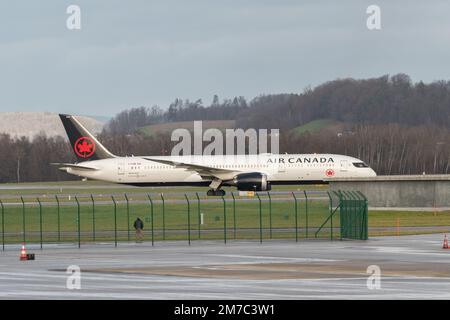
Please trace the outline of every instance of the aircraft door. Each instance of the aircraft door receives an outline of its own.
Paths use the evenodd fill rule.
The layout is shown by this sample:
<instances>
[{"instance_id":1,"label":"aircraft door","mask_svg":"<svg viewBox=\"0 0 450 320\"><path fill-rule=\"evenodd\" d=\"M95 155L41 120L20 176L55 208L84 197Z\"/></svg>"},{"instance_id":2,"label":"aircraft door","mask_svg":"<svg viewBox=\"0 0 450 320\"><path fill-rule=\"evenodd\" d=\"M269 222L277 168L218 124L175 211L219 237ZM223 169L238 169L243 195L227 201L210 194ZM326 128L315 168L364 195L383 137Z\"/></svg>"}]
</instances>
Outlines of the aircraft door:
<instances>
[{"instance_id":1,"label":"aircraft door","mask_svg":"<svg viewBox=\"0 0 450 320\"><path fill-rule=\"evenodd\" d=\"M124 176L125 174L126 165L125 162L119 162L118 165L118 174L119 178L120 176Z\"/></svg>"},{"instance_id":2,"label":"aircraft door","mask_svg":"<svg viewBox=\"0 0 450 320\"><path fill-rule=\"evenodd\" d=\"M282 162L278 162L277 165L278 173L285 173L286 169L286 166L283 160Z\"/></svg>"},{"instance_id":3,"label":"aircraft door","mask_svg":"<svg viewBox=\"0 0 450 320\"><path fill-rule=\"evenodd\" d=\"M340 163L340 171L344 172L348 171L348 161L346 160L341 160Z\"/></svg>"}]
</instances>

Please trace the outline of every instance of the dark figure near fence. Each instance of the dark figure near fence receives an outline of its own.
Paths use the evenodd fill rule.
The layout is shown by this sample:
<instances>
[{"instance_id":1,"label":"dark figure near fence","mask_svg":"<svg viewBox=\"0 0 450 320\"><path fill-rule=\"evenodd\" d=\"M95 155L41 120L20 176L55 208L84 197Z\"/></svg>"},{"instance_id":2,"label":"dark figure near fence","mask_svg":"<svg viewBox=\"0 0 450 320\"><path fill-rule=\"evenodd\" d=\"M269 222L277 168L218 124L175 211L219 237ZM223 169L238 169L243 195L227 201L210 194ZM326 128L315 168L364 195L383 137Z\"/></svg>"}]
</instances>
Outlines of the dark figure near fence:
<instances>
[{"instance_id":1,"label":"dark figure near fence","mask_svg":"<svg viewBox=\"0 0 450 320\"><path fill-rule=\"evenodd\" d=\"M143 232L144 224L142 220L138 217L134 223L134 227L136 231L136 241L137 243L141 243L143 238Z\"/></svg>"}]
</instances>

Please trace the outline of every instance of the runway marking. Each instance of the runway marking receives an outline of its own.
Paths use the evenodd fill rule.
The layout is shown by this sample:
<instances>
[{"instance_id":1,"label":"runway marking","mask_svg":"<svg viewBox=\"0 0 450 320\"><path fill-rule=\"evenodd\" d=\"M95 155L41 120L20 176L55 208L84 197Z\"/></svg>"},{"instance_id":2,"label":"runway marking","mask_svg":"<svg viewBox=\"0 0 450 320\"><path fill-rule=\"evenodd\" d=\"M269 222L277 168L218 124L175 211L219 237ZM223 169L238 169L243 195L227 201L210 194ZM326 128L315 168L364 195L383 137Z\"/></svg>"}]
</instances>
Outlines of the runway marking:
<instances>
[{"instance_id":1,"label":"runway marking","mask_svg":"<svg viewBox=\"0 0 450 320\"><path fill-rule=\"evenodd\" d=\"M188 282L193 280L191 279L185 279L185 277L177 277L177 279L150 279L153 277L164 278L159 275L149 275L145 276L134 274L117 274L119 273L112 274L102 273L97 275L97 273L89 271L85 271L81 270L82 274L82 278L86 280L100 280L109 281L128 282L132 280L138 281L149 282L172 282L176 283L181 282ZM32 279L39 278L37 279L49 278L66 279L67 277L66 273L61 273L61 275L49 274L45 273L41 274L19 273L9 273L1 272L0 275L6 275L5 280L11 280L11 276L15 277L14 280L21 281L29 281L28 277Z\"/></svg>"},{"instance_id":2,"label":"runway marking","mask_svg":"<svg viewBox=\"0 0 450 320\"><path fill-rule=\"evenodd\" d=\"M38 283L30 285L19 291L15 289L0 293L0 297L29 297L34 298L41 297L74 299L79 298L143 299L149 298L156 299L172 299L176 298L187 299L205 298L214 299L224 299L231 298L230 292L235 290L234 298L241 297L245 299L266 297L276 299L297 299L301 298L312 299L318 298L325 299L345 299L382 298L386 299L405 298L412 299L430 297L449 298L446 289L449 283L439 283L440 288L431 287L420 292L420 294L414 292L414 288L408 289L410 285L415 285L418 277L384 277L382 291L372 292L366 290L365 283L366 277L352 278L312 279L261 281L225 281L221 280L213 281L209 279L202 281L198 279L188 279L180 293L177 281L173 281L174 288L168 288L164 279L162 285L151 286L151 290L165 290L165 292L151 292L147 284L139 285L121 285L112 277L105 277L105 283L96 283L92 285L88 282L84 284L81 292L72 292L62 289L58 292L45 290L34 292L25 291L29 288L39 287ZM127 276L125 280L121 278L118 282L127 281L134 281L138 284L142 284L141 277ZM421 281L420 285L432 286L437 284ZM277 283L282 283L285 287L271 287ZM272 293L258 292L270 289ZM220 293L215 291L224 289L227 291ZM202 292L188 292L191 290L198 290ZM324 286L322 282L330 283ZM103 292L94 292L101 289ZM121 290L130 290L122 293ZM236 291L237 287L241 289Z\"/></svg>"},{"instance_id":3,"label":"runway marking","mask_svg":"<svg viewBox=\"0 0 450 320\"><path fill-rule=\"evenodd\" d=\"M374 249L379 252L388 253L396 253L421 255L442 256L446 256L450 257L450 255L446 252L440 252L442 253L425 251L425 250L412 249L405 247L384 247L372 246L368 246L364 248L373 249Z\"/></svg>"},{"instance_id":4,"label":"runway marking","mask_svg":"<svg viewBox=\"0 0 450 320\"><path fill-rule=\"evenodd\" d=\"M344 261L342 260L329 259L313 258L294 258L286 257L264 256L255 256L247 255L219 254L205 254L203 255L213 256L237 258L255 259L259 259L280 260L298 261L303 262L331 262Z\"/></svg>"},{"instance_id":5,"label":"runway marking","mask_svg":"<svg viewBox=\"0 0 450 320\"><path fill-rule=\"evenodd\" d=\"M238 242L225 247L217 241L187 248L178 243L151 248L144 245L142 251L137 246L125 244L118 248L89 246L80 250L74 247L60 247L56 250L38 251L38 259L31 263L20 263L16 252L7 252L0 256L0 298L5 299L27 298L32 299L184 299L329 299L450 299L450 274L446 269L450 262L450 252L441 251L441 242L430 236L422 237L377 238L364 243L358 242L327 243L311 242L301 247L287 242L272 242L261 246L254 242ZM317 274L311 274L312 278L284 279L200 278L190 275L181 275L124 273L119 271L133 268L166 270L176 267L198 273L198 268L232 268L232 272L243 269L251 273L258 269L278 272L280 262L289 265L302 264L315 273L319 271L318 266L326 270L338 270L337 274L323 273L324 278L317 278ZM75 262L82 268L82 288L80 292L67 291L65 267ZM367 290L366 264L378 263L386 269L382 276L381 290ZM432 277L433 272L439 272L446 277ZM345 269L352 277L345 276L340 272ZM361 265L365 266L359 272L352 272ZM408 273L395 274L390 272L403 272L405 267ZM213 274L221 271L204 271ZM267 263L267 268L260 264Z\"/></svg>"}]
</instances>

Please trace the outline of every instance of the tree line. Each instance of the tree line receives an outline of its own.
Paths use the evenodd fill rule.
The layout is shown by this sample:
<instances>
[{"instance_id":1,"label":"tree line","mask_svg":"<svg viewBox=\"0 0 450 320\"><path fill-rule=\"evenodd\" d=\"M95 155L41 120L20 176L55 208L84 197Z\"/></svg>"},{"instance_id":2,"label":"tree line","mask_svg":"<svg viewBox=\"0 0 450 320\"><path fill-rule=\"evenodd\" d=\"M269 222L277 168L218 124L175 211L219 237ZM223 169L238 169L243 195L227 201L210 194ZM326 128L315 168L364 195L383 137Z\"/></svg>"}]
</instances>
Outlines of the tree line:
<instances>
[{"instance_id":1,"label":"tree line","mask_svg":"<svg viewBox=\"0 0 450 320\"><path fill-rule=\"evenodd\" d=\"M339 135L327 130L322 132L299 135L292 133L280 134L280 151L290 153L328 153L343 154L356 157L366 162L379 174L450 174L450 130L429 125L409 127L397 124L365 124L357 126L352 130ZM43 136L38 136L32 141L25 138L13 139L7 135L0 135L0 147L4 150L0 154L0 182L51 181L72 180L77 178L60 171L55 167L49 165L54 162L75 162L71 148L66 140L62 137L50 138ZM176 142L172 142L168 133L161 133L151 136L135 133L134 134L100 135L99 140L112 152L117 155L127 156L150 155L170 155L172 148Z\"/></svg>"},{"instance_id":2,"label":"tree line","mask_svg":"<svg viewBox=\"0 0 450 320\"><path fill-rule=\"evenodd\" d=\"M205 107L201 99L194 102L187 100L177 99L169 105L165 111L158 106L147 108L143 107L126 110L115 116L104 129L110 133L132 133L138 128L146 125L165 122L204 120L236 120L236 128L276 128L286 131L314 120L326 118L352 124L382 124L395 123L407 126L434 125L441 127L450 127L450 81L437 81L427 84L421 82L413 83L409 76L404 74L398 74L391 76L387 75L377 78L363 79L359 80L350 78L330 81L318 86L313 89L307 88L300 94L269 94L256 97L249 102L243 97L237 97L220 101L218 95L214 95L212 103Z\"/></svg>"},{"instance_id":3,"label":"tree line","mask_svg":"<svg viewBox=\"0 0 450 320\"><path fill-rule=\"evenodd\" d=\"M326 153L343 154L355 157L366 162L380 175L406 174L450 174L450 129L427 125L410 127L397 124L360 124L339 135L331 130L324 130L320 132L298 135L294 132L285 132L280 135L280 153ZM178 142L171 142L169 133L160 133L152 136L146 136L142 134L124 135L113 136L109 135L102 136L103 142L113 153L123 155L170 155L172 148ZM204 142L205 147L209 142Z\"/></svg>"},{"instance_id":4,"label":"tree line","mask_svg":"<svg viewBox=\"0 0 450 320\"><path fill-rule=\"evenodd\" d=\"M145 126L159 123L185 121L202 120L235 120L237 114L248 107L246 99L242 96L231 99L227 99L220 101L218 96L214 95L212 102L209 106L205 106L200 98L195 101L185 100L177 98L169 105L166 111L156 105L150 108L143 107L132 108L121 112L108 122L104 129L104 134L131 134L140 128Z\"/></svg>"},{"instance_id":5,"label":"tree line","mask_svg":"<svg viewBox=\"0 0 450 320\"><path fill-rule=\"evenodd\" d=\"M62 137L47 137L44 135L39 135L31 140L25 137L17 138L13 138L6 134L0 134L0 183L17 182L46 181L55 181L75 179L51 166L50 163L63 162L73 162L74 160L69 143Z\"/></svg>"},{"instance_id":6,"label":"tree line","mask_svg":"<svg viewBox=\"0 0 450 320\"><path fill-rule=\"evenodd\" d=\"M361 159L367 163L380 175L409 174L450 174L450 129L427 125L409 127L397 124L362 124L354 127L351 131L338 135L331 131L326 130L319 133L298 135L291 133L281 135L280 144L280 151L291 153L331 153L348 155Z\"/></svg>"},{"instance_id":7,"label":"tree line","mask_svg":"<svg viewBox=\"0 0 450 320\"><path fill-rule=\"evenodd\" d=\"M450 173L450 82L438 81L429 84L413 83L408 76L400 74L365 80L343 79L328 82L313 89L307 88L300 94L284 94L262 95L247 102L243 97L221 100L215 95L211 104L205 106L201 100L193 101L177 99L165 110L158 106L133 108L117 114L106 126L98 138L109 150L118 155L170 155L172 148L176 143L170 140L170 133L161 132L148 136L137 129L150 124L180 121L205 120L236 120L236 128L280 128L280 153L333 153L354 156L366 162L379 174L415 174ZM0 182L49 181L77 179L48 165L53 162L75 162L72 151L65 137L48 137L40 135L31 140L24 137L15 139L4 133L0 138ZM323 129L317 132L299 134L291 129L314 120L324 118L336 120L346 124L347 129L339 134L332 130Z\"/></svg>"},{"instance_id":8,"label":"tree line","mask_svg":"<svg viewBox=\"0 0 450 320\"><path fill-rule=\"evenodd\" d=\"M313 120L327 118L353 124L382 124L395 123L407 126L434 125L442 127L450 127L450 81L437 81L427 84L422 82L412 83L411 79L406 74L399 74L392 76L384 76L377 78L359 80L351 79L341 79L325 83L313 89L307 88L300 94L263 95L254 99L249 103L249 107L239 113L237 117L237 126L242 127L290 129L304 124Z\"/></svg>"}]
</instances>

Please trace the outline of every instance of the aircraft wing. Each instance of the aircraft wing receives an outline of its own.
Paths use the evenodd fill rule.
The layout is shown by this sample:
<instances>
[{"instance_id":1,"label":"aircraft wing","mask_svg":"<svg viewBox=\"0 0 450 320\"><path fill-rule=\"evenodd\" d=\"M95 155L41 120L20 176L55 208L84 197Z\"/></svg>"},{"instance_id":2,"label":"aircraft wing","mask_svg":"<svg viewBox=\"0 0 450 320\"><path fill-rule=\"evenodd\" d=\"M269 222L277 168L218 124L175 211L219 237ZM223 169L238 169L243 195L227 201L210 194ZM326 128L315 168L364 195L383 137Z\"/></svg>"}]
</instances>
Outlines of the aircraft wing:
<instances>
[{"instance_id":1,"label":"aircraft wing","mask_svg":"<svg viewBox=\"0 0 450 320\"><path fill-rule=\"evenodd\" d=\"M80 165L76 164L66 163L51 163L51 165L60 167L57 169L64 170L70 168L79 170L83 170L92 171L99 170L98 168L85 166Z\"/></svg>"},{"instance_id":2,"label":"aircraft wing","mask_svg":"<svg viewBox=\"0 0 450 320\"><path fill-rule=\"evenodd\" d=\"M197 172L200 176L205 177L213 177L218 178L224 180L230 179L234 177L238 171L212 167L208 166L201 165L181 162L168 160L163 160L151 158L143 158L150 161L151 161L160 163L173 166L176 168L184 168L184 169Z\"/></svg>"}]
</instances>

